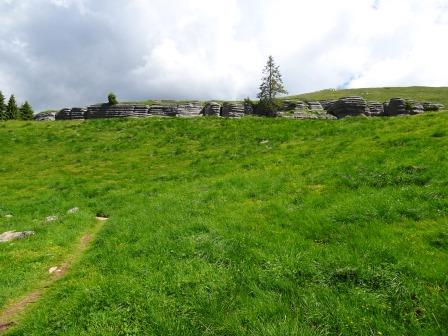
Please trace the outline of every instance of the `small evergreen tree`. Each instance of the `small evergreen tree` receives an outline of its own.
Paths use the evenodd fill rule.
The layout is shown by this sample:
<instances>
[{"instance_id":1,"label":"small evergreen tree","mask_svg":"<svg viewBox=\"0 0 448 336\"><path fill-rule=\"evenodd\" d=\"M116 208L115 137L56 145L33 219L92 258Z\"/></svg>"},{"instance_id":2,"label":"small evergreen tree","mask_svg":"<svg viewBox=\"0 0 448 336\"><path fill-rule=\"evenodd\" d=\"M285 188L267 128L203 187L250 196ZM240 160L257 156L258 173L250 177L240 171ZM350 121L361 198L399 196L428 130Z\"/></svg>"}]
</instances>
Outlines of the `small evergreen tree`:
<instances>
[{"instance_id":1,"label":"small evergreen tree","mask_svg":"<svg viewBox=\"0 0 448 336\"><path fill-rule=\"evenodd\" d=\"M117 105L118 103L118 102L117 98L115 94L111 92L112 93L109 93L108 97L108 101L109 105Z\"/></svg>"},{"instance_id":2,"label":"small evergreen tree","mask_svg":"<svg viewBox=\"0 0 448 336\"><path fill-rule=\"evenodd\" d=\"M6 109L5 102L5 98L2 92L0 90L0 120L2 120L6 119L5 117Z\"/></svg>"},{"instance_id":3,"label":"small evergreen tree","mask_svg":"<svg viewBox=\"0 0 448 336\"><path fill-rule=\"evenodd\" d=\"M278 95L288 93L285 88L283 82L281 74L277 65L276 67L273 57L269 56L267 63L263 71L263 75L259 93L257 97L261 100L258 105L258 113L263 114L271 115L275 114L279 107L279 103L275 100Z\"/></svg>"},{"instance_id":4,"label":"small evergreen tree","mask_svg":"<svg viewBox=\"0 0 448 336\"><path fill-rule=\"evenodd\" d=\"M20 119L25 120L32 120L34 115L34 113L31 106L28 102L29 101L25 101L25 102L20 108Z\"/></svg>"},{"instance_id":5,"label":"small evergreen tree","mask_svg":"<svg viewBox=\"0 0 448 336\"><path fill-rule=\"evenodd\" d=\"M19 115L19 109L18 109L14 95L11 95L10 100L9 98L8 104L6 108L6 117L5 119L9 120L18 119Z\"/></svg>"}]
</instances>

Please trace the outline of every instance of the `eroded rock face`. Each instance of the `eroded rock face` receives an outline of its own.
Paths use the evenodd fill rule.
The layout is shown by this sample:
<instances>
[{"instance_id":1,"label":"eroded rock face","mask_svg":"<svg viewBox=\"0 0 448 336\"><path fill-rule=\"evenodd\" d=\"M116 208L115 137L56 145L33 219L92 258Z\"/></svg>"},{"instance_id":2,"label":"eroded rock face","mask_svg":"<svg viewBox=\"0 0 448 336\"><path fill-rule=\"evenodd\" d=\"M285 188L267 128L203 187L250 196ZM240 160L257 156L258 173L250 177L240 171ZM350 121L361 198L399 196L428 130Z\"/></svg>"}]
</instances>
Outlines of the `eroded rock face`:
<instances>
[{"instance_id":1,"label":"eroded rock face","mask_svg":"<svg viewBox=\"0 0 448 336\"><path fill-rule=\"evenodd\" d=\"M400 98L392 98L386 106L385 104L385 113L384 115L388 116L392 116L403 115L408 114L406 108L406 102L404 99Z\"/></svg>"},{"instance_id":2,"label":"eroded rock face","mask_svg":"<svg viewBox=\"0 0 448 336\"><path fill-rule=\"evenodd\" d=\"M384 115L384 104L374 101L370 101L367 103L369 110L369 115L372 116L380 116Z\"/></svg>"},{"instance_id":3,"label":"eroded rock face","mask_svg":"<svg viewBox=\"0 0 448 336\"><path fill-rule=\"evenodd\" d=\"M23 239L30 236L34 235L36 233L33 231L29 231L19 232L13 231L10 231L0 234L0 243L10 242L11 241L19 239Z\"/></svg>"},{"instance_id":4,"label":"eroded rock face","mask_svg":"<svg viewBox=\"0 0 448 336\"><path fill-rule=\"evenodd\" d=\"M86 118L86 114L87 110L86 108L78 108L74 107L76 108L70 108L72 109L66 108L61 110L55 115L56 120L82 120Z\"/></svg>"},{"instance_id":5,"label":"eroded rock face","mask_svg":"<svg viewBox=\"0 0 448 336\"><path fill-rule=\"evenodd\" d=\"M307 103L308 107L309 110L314 111L322 111L324 110L322 104L318 101L311 101Z\"/></svg>"},{"instance_id":6,"label":"eroded rock face","mask_svg":"<svg viewBox=\"0 0 448 336\"><path fill-rule=\"evenodd\" d=\"M430 102L424 102L423 101L422 106L425 112L426 111L439 111L445 108L443 104L434 103Z\"/></svg>"},{"instance_id":7,"label":"eroded rock face","mask_svg":"<svg viewBox=\"0 0 448 336\"><path fill-rule=\"evenodd\" d=\"M88 107L86 114L86 119L114 118L133 117L143 117L148 116L149 106L145 105L119 104L114 105L106 104L100 105L93 105Z\"/></svg>"},{"instance_id":8,"label":"eroded rock face","mask_svg":"<svg viewBox=\"0 0 448 336\"><path fill-rule=\"evenodd\" d=\"M177 116L184 117L196 117L200 116L202 111L203 107L201 103L197 101L193 102L191 102L186 104L178 105L177 106Z\"/></svg>"},{"instance_id":9,"label":"eroded rock face","mask_svg":"<svg viewBox=\"0 0 448 336\"><path fill-rule=\"evenodd\" d=\"M220 116L221 112L221 105L215 102L210 102L208 103L207 103L203 110L203 114L206 116Z\"/></svg>"},{"instance_id":10,"label":"eroded rock face","mask_svg":"<svg viewBox=\"0 0 448 336\"><path fill-rule=\"evenodd\" d=\"M34 120L37 121L55 121L56 119L56 112L43 112L39 113L34 116Z\"/></svg>"},{"instance_id":11,"label":"eroded rock face","mask_svg":"<svg viewBox=\"0 0 448 336\"><path fill-rule=\"evenodd\" d=\"M239 118L244 116L244 105L240 103L224 103L222 107L221 116L225 117L234 118Z\"/></svg>"},{"instance_id":12,"label":"eroded rock face","mask_svg":"<svg viewBox=\"0 0 448 336\"><path fill-rule=\"evenodd\" d=\"M324 111L315 112L305 111L295 111L293 117L295 118L293 119L310 120L320 120L318 119L327 120L332 120L337 119L335 116L331 115Z\"/></svg>"},{"instance_id":13,"label":"eroded rock face","mask_svg":"<svg viewBox=\"0 0 448 336\"><path fill-rule=\"evenodd\" d=\"M357 97L345 97L338 100L329 106L327 111L338 118L343 118L349 116L354 116L369 115L370 111L366 101L361 97Z\"/></svg>"},{"instance_id":14,"label":"eroded rock face","mask_svg":"<svg viewBox=\"0 0 448 336\"><path fill-rule=\"evenodd\" d=\"M173 117L177 115L177 108L173 106L155 105L149 107L149 115L158 116L169 116Z\"/></svg>"}]
</instances>

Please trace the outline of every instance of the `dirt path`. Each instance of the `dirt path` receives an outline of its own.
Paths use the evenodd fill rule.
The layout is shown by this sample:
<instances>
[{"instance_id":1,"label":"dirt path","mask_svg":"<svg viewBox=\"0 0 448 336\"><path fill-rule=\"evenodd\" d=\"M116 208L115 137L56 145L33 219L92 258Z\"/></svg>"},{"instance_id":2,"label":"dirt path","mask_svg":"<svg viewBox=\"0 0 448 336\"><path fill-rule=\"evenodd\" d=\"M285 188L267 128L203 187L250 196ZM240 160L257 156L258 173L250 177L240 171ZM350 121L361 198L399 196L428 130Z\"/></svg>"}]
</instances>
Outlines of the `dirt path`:
<instances>
[{"instance_id":1,"label":"dirt path","mask_svg":"<svg viewBox=\"0 0 448 336\"><path fill-rule=\"evenodd\" d=\"M91 232L81 237L80 241L71 254L63 264L58 267L56 271L49 275L49 278L38 288L22 297L4 308L0 313L0 336L16 325L18 319L32 304L37 302L49 287L68 272L73 264L78 261L82 254L89 246L94 237L104 224L105 221L97 220L97 223Z\"/></svg>"}]
</instances>

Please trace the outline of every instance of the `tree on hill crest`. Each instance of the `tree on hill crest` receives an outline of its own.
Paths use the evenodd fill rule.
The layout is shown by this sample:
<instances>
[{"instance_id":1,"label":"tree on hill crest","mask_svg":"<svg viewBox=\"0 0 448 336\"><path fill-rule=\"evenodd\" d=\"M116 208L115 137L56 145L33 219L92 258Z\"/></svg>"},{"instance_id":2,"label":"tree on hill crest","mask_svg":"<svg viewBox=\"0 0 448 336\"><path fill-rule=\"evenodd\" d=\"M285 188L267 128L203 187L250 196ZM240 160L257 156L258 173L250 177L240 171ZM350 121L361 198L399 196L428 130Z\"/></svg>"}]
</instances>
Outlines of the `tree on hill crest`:
<instances>
[{"instance_id":1,"label":"tree on hill crest","mask_svg":"<svg viewBox=\"0 0 448 336\"><path fill-rule=\"evenodd\" d=\"M18 119L19 113L19 109L18 109L16 101L14 95L11 95L11 96L6 107L6 111L5 115L6 115L5 119L9 120Z\"/></svg>"}]
</instances>

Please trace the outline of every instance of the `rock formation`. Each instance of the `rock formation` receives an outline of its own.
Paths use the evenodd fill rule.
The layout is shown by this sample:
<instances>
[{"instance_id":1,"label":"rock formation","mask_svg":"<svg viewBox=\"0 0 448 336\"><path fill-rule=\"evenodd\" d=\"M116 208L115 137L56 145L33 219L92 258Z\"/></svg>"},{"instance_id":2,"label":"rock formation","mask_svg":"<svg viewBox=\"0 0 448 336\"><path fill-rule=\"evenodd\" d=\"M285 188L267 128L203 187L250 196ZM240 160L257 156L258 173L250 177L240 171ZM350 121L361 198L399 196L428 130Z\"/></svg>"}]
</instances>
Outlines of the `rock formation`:
<instances>
[{"instance_id":1,"label":"rock formation","mask_svg":"<svg viewBox=\"0 0 448 336\"><path fill-rule=\"evenodd\" d=\"M203 108L202 104L200 102L194 101L196 102L192 102L185 104L181 105L177 105L177 116L184 117L196 117L200 116Z\"/></svg>"},{"instance_id":2,"label":"rock formation","mask_svg":"<svg viewBox=\"0 0 448 336\"><path fill-rule=\"evenodd\" d=\"M327 111L338 118L343 118L348 116L352 116L369 115L369 109L366 102L363 98L359 97L346 97L340 99L332 104L327 106Z\"/></svg>"},{"instance_id":3,"label":"rock formation","mask_svg":"<svg viewBox=\"0 0 448 336\"><path fill-rule=\"evenodd\" d=\"M56 119L56 112L43 112L39 113L34 116L34 120L37 121L55 121Z\"/></svg>"},{"instance_id":4,"label":"rock formation","mask_svg":"<svg viewBox=\"0 0 448 336\"><path fill-rule=\"evenodd\" d=\"M87 119L111 118L132 117L140 117L148 115L149 106L145 105L118 104L115 105L105 104L99 105L93 105L88 107L85 115Z\"/></svg>"},{"instance_id":5,"label":"rock formation","mask_svg":"<svg viewBox=\"0 0 448 336\"><path fill-rule=\"evenodd\" d=\"M162 116L171 117L184 117L215 116L238 118L254 113L252 105L248 103L226 102L221 105L215 102L210 102L203 106L198 100L175 105L161 105L122 104L113 105L107 104L93 105L86 108L70 108L63 109L57 113L51 112L44 112L35 116L35 120L65 120L132 117ZM281 117L301 119L326 119L343 118L349 116L390 116L412 114L419 114L425 111L436 111L443 109L443 105L427 102L422 103L415 101L398 98L393 98L387 103L382 104L374 101L366 102L362 97L343 97L337 100L325 100L305 102L292 99L282 101L281 109L276 115Z\"/></svg>"},{"instance_id":6,"label":"rock formation","mask_svg":"<svg viewBox=\"0 0 448 336\"><path fill-rule=\"evenodd\" d=\"M203 114L206 116L220 116L221 112L221 105L215 102L210 102L208 103L207 103L203 110Z\"/></svg>"},{"instance_id":7,"label":"rock formation","mask_svg":"<svg viewBox=\"0 0 448 336\"><path fill-rule=\"evenodd\" d=\"M404 99L400 98L392 98L389 102L385 107L385 111L384 115L389 116L394 116L407 114L406 106L406 102Z\"/></svg>"},{"instance_id":8,"label":"rock formation","mask_svg":"<svg viewBox=\"0 0 448 336\"><path fill-rule=\"evenodd\" d=\"M33 231L15 232L17 231L10 231L0 234L0 243L3 243L19 239L23 239L27 237L35 234L35 232Z\"/></svg>"},{"instance_id":9,"label":"rock formation","mask_svg":"<svg viewBox=\"0 0 448 336\"><path fill-rule=\"evenodd\" d=\"M422 104L424 111L438 111L444 109L444 105L442 104L435 103L429 102L423 102Z\"/></svg>"},{"instance_id":10,"label":"rock formation","mask_svg":"<svg viewBox=\"0 0 448 336\"><path fill-rule=\"evenodd\" d=\"M222 107L221 116L226 117L235 118L239 118L244 116L244 105L240 103L224 103Z\"/></svg>"},{"instance_id":11,"label":"rock formation","mask_svg":"<svg viewBox=\"0 0 448 336\"><path fill-rule=\"evenodd\" d=\"M384 115L384 104L374 101L370 101L366 103L369 109L369 115L372 116L380 116Z\"/></svg>"},{"instance_id":12,"label":"rock formation","mask_svg":"<svg viewBox=\"0 0 448 336\"><path fill-rule=\"evenodd\" d=\"M319 101L311 101L307 103L308 107L311 111L322 111L324 110L323 107Z\"/></svg>"}]
</instances>

